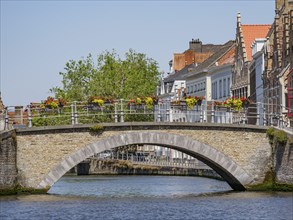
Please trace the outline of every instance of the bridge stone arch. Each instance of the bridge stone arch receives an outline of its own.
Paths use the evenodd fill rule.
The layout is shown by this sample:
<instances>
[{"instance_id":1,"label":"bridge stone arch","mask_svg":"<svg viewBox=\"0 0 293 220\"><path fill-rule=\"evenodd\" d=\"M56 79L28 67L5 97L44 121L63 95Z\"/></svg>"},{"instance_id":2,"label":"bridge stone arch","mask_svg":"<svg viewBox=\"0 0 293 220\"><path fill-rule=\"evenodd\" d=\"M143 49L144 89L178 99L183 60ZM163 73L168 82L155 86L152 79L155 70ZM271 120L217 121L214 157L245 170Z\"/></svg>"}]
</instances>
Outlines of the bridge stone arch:
<instances>
[{"instance_id":1,"label":"bridge stone arch","mask_svg":"<svg viewBox=\"0 0 293 220\"><path fill-rule=\"evenodd\" d=\"M172 149L175 149L192 156L204 162L213 169L226 180L229 185L235 190L245 190L245 185L250 185L253 181L253 177L250 175L240 166L230 158L218 150L209 145L182 135L167 133L156 131L148 132L150 131L144 131L142 132L132 132L114 135L94 142L83 147L61 161L43 177L37 188L43 189L45 188L49 188L63 176L68 171L73 167L87 158L94 155L95 153L99 153L113 148L135 144L146 144L163 146L167 147L172 146Z\"/></svg>"}]
</instances>

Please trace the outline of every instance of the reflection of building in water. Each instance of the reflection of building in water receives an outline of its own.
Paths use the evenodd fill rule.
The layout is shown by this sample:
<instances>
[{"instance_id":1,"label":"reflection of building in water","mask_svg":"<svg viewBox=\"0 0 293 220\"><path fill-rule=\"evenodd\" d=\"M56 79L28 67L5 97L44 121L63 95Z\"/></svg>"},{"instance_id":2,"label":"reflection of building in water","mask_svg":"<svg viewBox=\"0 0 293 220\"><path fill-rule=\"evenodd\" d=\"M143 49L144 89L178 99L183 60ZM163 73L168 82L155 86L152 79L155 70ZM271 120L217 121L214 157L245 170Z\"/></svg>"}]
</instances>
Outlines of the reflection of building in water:
<instances>
[{"instance_id":1,"label":"reflection of building in water","mask_svg":"<svg viewBox=\"0 0 293 220\"><path fill-rule=\"evenodd\" d=\"M108 150L95 155L97 157L101 159L104 158L104 159L108 158L121 160L142 161L157 162L161 161L187 163L191 163L195 165L204 165L204 163L186 154L171 148L164 147L153 145L133 145L129 146L126 146L112 149L112 151Z\"/></svg>"},{"instance_id":2,"label":"reflection of building in water","mask_svg":"<svg viewBox=\"0 0 293 220\"><path fill-rule=\"evenodd\" d=\"M142 146L137 146L137 155L138 155L144 160L164 160L172 162L186 162L190 161L196 164L203 164L202 162L192 157L191 156L171 148L164 147L153 145L140 145Z\"/></svg>"}]
</instances>

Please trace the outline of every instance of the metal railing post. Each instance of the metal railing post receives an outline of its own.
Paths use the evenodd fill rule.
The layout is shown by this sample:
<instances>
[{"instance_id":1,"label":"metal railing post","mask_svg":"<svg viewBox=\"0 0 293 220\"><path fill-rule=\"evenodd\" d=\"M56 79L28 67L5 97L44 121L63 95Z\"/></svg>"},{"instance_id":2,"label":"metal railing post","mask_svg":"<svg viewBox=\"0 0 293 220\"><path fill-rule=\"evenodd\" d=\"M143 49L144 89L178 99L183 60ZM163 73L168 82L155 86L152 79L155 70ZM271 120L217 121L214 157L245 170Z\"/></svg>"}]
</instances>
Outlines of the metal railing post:
<instances>
[{"instance_id":1,"label":"metal railing post","mask_svg":"<svg viewBox=\"0 0 293 220\"><path fill-rule=\"evenodd\" d=\"M78 124L78 116L77 107L77 103L75 100L74 105L74 114L75 124Z\"/></svg>"},{"instance_id":2,"label":"metal railing post","mask_svg":"<svg viewBox=\"0 0 293 220\"><path fill-rule=\"evenodd\" d=\"M247 110L248 109L244 108L244 116L242 124L246 124L247 118Z\"/></svg>"},{"instance_id":3,"label":"metal railing post","mask_svg":"<svg viewBox=\"0 0 293 220\"><path fill-rule=\"evenodd\" d=\"M258 102L256 103L257 107L256 120L256 125L259 125L260 127L260 103Z\"/></svg>"},{"instance_id":4,"label":"metal railing post","mask_svg":"<svg viewBox=\"0 0 293 220\"><path fill-rule=\"evenodd\" d=\"M123 104L123 99L120 99L121 103L120 117L120 122L123 123L124 121L124 117Z\"/></svg>"},{"instance_id":5,"label":"metal railing post","mask_svg":"<svg viewBox=\"0 0 293 220\"><path fill-rule=\"evenodd\" d=\"M5 115L4 124L5 122L4 126L4 130L8 130L9 117L8 114L8 107L6 107L5 110Z\"/></svg>"},{"instance_id":6,"label":"metal railing post","mask_svg":"<svg viewBox=\"0 0 293 220\"><path fill-rule=\"evenodd\" d=\"M270 116L270 125L273 125L273 113L271 111Z\"/></svg>"},{"instance_id":7,"label":"metal railing post","mask_svg":"<svg viewBox=\"0 0 293 220\"><path fill-rule=\"evenodd\" d=\"M71 104L71 121L73 126L75 124L75 120L74 109L74 104Z\"/></svg>"},{"instance_id":8,"label":"metal railing post","mask_svg":"<svg viewBox=\"0 0 293 220\"><path fill-rule=\"evenodd\" d=\"M161 120L160 107L160 103L158 103L158 122L162 121Z\"/></svg>"},{"instance_id":9,"label":"metal railing post","mask_svg":"<svg viewBox=\"0 0 293 220\"><path fill-rule=\"evenodd\" d=\"M115 101L114 106L114 115L115 123L118 123L118 119L117 110L117 104Z\"/></svg>"},{"instance_id":10,"label":"metal railing post","mask_svg":"<svg viewBox=\"0 0 293 220\"><path fill-rule=\"evenodd\" d=\"M32 126L32 120L31 109L31 105L28 105L28 127L31 128Z\"/></svg>"},{"instance_id":11,"label":"metal railing post","mask_svg":"<svg viewBox=\"0 0 293 220\"><path fill-rule=\"evenodd\" d=\"M166 109L166 121L169 122L170 122L170 109L168 109L170 108Z\"/></svg>"},{"instance_id":12,"label":"metal railing post","mask_svg":"<svg viewBox=\"0 0 293 220\"><path fill-rule=\"evenodd\" d=\"M200 109L200 121L202 124L203 120L203 109L201 104Z\"/></svg>"},{"instance_id":13,"label":"metal railing post","mask_svg":"<svg viewBox=\"0 0 293 220\"><path fill-rule=\"evenodd\" d=\"M266 126L267 125L266 114L266 110L264 106L263 109L263 125Z\"/></svg>"},{"instance_id":14,"label":"metal railing post","mask_svg":"<svg viewBox=\"0 0 293 220\"><path fill-rule=\"evenodd\" d=\"M214 105L214 101L212 101L211 112L211 123L215 123L215 112Z\"/></svg>"},{"instance_id":15,"label":"metal railing post","mask_svg":"<svg viewBox=\"0 0 293 220\"><path fill-rule=\"evenodd\" d=\"M282 109L282 105L280 105L280 111L279 118L278 122L279 120L278 126L279 124L279 128L283 128L284 127L283 124L283 120Z\"/></svg>"}]
</instances>

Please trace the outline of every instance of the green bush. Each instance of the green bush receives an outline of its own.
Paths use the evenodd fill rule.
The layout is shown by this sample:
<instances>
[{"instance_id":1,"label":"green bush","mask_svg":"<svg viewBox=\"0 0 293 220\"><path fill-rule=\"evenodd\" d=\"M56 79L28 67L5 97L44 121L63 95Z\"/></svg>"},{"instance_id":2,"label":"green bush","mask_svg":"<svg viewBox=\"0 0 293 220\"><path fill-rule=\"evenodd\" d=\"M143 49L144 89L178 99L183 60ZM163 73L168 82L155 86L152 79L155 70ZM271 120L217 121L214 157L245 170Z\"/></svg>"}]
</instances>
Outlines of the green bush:
<instances>
[{"instance_id":1,"label":"green bush","mask_svg":"<svg viewBox=\"0 0 293 220\"><path fill-rule=\"evenodd\" d=\"M282 145L286 145L288 139L286 133L284 131L280 130L281 131L275 131L274 134L275 138L278 143Z\"/></svg>"},{"instance_id":2,"label":"green bush","mask_svg":"<svg viewBox=\"0 0 293 220\"><path fill-rule=\"evenodd\" d=\"M268 138L269 138L269 142L272 146L273 143L274 137L274 132L275 132L274 128L270 127L271 128L267 129L266 133Z\"/></svg>"},{"instance_id":3,"label":"green bush","mask_svg":"<svg viewBox=\"0 0 293 220\"><path fill-rule=\"evenodd\" d=\"M90 130L90 132L99 133L104 131L104 127L103 126L98 124L99 125L95 125L89 128Z\"/></svg>"},{"instance_id":4,"label":"green bush","mask_svg":"<svg viewBox=\"0 0 293 220\"><path fill-rule=\"evenodd\" d=\"M36 127L41 126L51 126L62 125L66 125L71 124L71 117L67 116L56 116L54 117L41 117L33 118L32 121L32 125Z\"/></svg>"},{"instance_id":5,"label":"green bush","mask_svg":"<svg viewBox=\"0 0 293 220\"><path fill-rule=\"evenodd\" d=\"M139 111L135 111L137 112L133 114L125 114L124 117L124 121L127 122L152 122L154 121L154 117L153 112L149 112L145 113L144 112L143 110Z\"/></svg>"},{"instance_id":6,"label":"green bush","mask_svg":"<svg viewBox=\"0 0 293 220\"><path fill-rule=\"evenodd\" d=\"M288 139L286 134L287 133L281 130L277 131L273 128L269 128L269 130L268 128L266 132L268 139L269 137L269 142L271 145L275 142L276 142L282 145L286 145Z\"/></svg>"},{"instance_id":7,"label":"green bush","mask_svg":"<svg viewBox=\"0 0 293 220\"><path fill-rule=\"evenodd\" d=\"M80 115L78 120L80 124L84 124L99 123L107 123L114 122L114 119L112 115L92 115L86 116L88 115L82 115L81 117Z\"/></svg>"}]
</instances>

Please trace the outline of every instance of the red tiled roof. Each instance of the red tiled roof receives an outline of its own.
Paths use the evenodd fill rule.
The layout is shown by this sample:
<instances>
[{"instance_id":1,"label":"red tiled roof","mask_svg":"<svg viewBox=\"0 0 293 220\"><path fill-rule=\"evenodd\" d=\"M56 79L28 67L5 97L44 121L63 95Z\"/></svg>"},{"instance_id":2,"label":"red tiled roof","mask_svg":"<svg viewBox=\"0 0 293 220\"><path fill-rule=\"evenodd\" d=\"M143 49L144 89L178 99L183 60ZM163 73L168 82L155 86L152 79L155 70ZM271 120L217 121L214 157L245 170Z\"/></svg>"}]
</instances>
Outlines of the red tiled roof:
<instances>
[{"instance_id":1,"label":"red tiled roof","mask_svg":"<svg viewBox=\"0 0 293 220\"><path fill-rule=\"evenodd\" d=\"M252 57L252 54L251 45L256 38L266 38L268 32L271 26L272 25L241 25L241 27L243 35L245 45L247 56L248 61L251 61Z\"/></svg>"}]
</instances>

